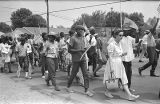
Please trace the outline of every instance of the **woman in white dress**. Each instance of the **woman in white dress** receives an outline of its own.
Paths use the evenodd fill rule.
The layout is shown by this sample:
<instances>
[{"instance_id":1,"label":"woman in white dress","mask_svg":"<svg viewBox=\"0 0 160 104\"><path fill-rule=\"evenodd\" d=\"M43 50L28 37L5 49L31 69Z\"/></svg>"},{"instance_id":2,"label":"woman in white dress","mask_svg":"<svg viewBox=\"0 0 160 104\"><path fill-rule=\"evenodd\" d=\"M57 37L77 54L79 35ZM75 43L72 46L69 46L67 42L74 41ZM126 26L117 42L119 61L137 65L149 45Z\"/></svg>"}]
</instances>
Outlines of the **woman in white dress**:
<instances>
[{"instance_id":1,"label":"woman in white dress","mask_svg":"<svg viewBox=\"0 0 160 104\"><path fill-rule=\"evenodd\" d=\"M134 100L138 98L139 96L140 95L135 95L131 94L131 93L128 88L128 84L127 86L128 82L127 77L125 71L125 69L123 65L121 57L127 54L128 53L123 53L121 46L119 43L122 38L123 34L123 31L119 30L117 32L116 30L113 36L114 39L113 40L108 46L107 48L108 52L109 58L108 62L107 62L105 70L104 75L103 83L105 83L105 81L110 79L111 77L110 73L111 71L114 72L116 78L117 78L121 79L123 87L124 87L124 89L128 96L128 100ZM105 94L107 96L111 98L113 98L113 97L110 92L106 89Z\"/></svg>"}]
</instances>

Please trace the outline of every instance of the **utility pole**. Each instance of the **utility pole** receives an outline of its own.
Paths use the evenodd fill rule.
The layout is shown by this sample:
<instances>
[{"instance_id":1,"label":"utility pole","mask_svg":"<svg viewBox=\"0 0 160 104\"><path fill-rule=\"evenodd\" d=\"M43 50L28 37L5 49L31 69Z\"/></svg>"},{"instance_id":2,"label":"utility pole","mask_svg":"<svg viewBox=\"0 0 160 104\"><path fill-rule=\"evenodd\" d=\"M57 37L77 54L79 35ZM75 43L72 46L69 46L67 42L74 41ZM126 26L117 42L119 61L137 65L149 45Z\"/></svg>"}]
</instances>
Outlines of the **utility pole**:
<instances>
[{"instance_id":1,"label":"utility pole","mask_svg":"<svg viewBox=\"0 0 160 104\"><path fill-rule=\"evenodd\" d=\"M121 31L122 29L122 15L121 4L121 0L120 1L120 19ZM128 0L128 1L129 1L130 0Z\"/></svg>"},{"instance_id":2,"label":"utility pole","mask_svg":"<svg viewBox=\"0 0 160 104\"><path fill-rule=\"evenodd\" d=\"M113 23L112 24L113 20L113 15L112 17L113 8L111 8L111 34L112 32L112 25Z\"/></svg>"},{"instance_id":3,"label":"utility pole","mask_svg":"<svg viewBox=\"0 0 160 104\"><path fill-rule=\"evenodd\" d=\"M45 0L47 7L47 34L49 34L49 9L48 0Z\"/></svg>"}]
</instances>

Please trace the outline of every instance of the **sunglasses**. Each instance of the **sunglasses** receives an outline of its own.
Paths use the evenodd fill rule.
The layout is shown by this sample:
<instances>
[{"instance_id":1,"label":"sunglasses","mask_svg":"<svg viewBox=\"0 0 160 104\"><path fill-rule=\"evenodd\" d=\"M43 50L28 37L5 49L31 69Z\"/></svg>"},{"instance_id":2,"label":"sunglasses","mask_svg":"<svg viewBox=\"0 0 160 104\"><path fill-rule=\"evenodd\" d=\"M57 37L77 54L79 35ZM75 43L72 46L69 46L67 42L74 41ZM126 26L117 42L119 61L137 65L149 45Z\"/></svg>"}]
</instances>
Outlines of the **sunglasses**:
<instances>
[{"instance_id":1,"label":"sunglasses","mask_svg":"<svg viewBox=\"0 0 160 104\"><path fill-rule=\"evenodd\" d=\"M121 37L123 37L123 35L118 35Z\"/></svg>"}]
</instances>

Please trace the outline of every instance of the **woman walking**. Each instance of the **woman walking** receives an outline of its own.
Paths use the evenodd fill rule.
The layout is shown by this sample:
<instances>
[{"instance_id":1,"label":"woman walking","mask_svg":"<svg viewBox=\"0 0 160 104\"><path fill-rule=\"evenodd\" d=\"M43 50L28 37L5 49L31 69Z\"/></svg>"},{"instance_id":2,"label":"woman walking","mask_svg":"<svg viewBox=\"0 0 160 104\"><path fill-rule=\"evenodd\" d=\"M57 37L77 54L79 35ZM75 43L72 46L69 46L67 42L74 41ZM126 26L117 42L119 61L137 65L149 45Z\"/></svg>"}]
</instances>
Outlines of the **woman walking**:
<instances>
[{"instance_id":1,"label":"woman walking","mask_svg":"<svg viewBox=\"0 0 160 104\"><path fill-rule=\"evenodd\" d=\"M123 31L119 30L115 32L113 36L114 40L108 45L107 50L108 48L109 61L107 62L104 74L104 78L103 83L105 83L107 79L108 81L111 77L110 73L112 72L114 73L116 78L118 78L122 80L122 82L124 89L128 96L127 100L128 99L129 100L134 100L138 98L139 96L140 95L135 95L131 94L131 91L130 93L127 83L128 85L127 75L126 77L125 69L122 62L122 56L124 56L127 54L122 52L121 44L119 43L122 38L123 34ZM108 88L105 93L105 95L111 98L113 97L108 90ZM110 71L109 69L110 67Z\"/></svg>"}]
</instances>

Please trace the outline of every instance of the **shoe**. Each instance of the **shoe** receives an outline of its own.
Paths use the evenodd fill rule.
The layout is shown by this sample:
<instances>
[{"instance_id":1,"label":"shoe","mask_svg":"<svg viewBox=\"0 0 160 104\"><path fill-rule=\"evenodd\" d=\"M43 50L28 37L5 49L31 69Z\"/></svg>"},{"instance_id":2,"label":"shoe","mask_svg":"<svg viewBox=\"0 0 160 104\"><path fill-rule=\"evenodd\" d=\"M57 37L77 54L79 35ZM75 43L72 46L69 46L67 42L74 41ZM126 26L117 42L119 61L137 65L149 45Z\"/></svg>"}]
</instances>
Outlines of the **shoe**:
<instances>
[{"instance_id":1,"label":"shoe","mask_svg":"<svg viewBox=\"0 0 160 104\"><path fill-rule=\"evenodd\" d=\"M135 92L135 89L133 89L129 88L129 89L131 92Z\"/></svg>"},{"instance_id":2,"label":"shoe","mask_svg":"<svg viewBox=\"0 0 160 104\"><path fill-rule=\"evenodd\" d=\"M67 92L71 93L75 93L74 92L72 89L68 88L66 88Z\"/></svg>"},{"instance_id":3,"label":"shoe","mask_svg":"<svg viewBox=\"0 0 160 104\"><path fill-rule=\"evenodd\" d=\"M60 90L58 86L55 86L55 90L57 91L61 91Z\"/></svg>"},{"instance_id":4,"label":"shoe","mask_svg":"<svg viewBox=\"0 0 160 104\"><path fill-rule=\"evenodd\" d=\"M45 76L42 76L43 79L45 79Z\"/></svg>"},{"instance_id":5,"label":"shoe","mask_svg":"<svg viewBox=\"0 0 160 104\"><path fill-rule=\"evenodd\" d=\"M46 81L46 85L49 86L50 86L50 85L49 81L45 80Z\"/></svg>"},{"instance_id":6,"label":"shoe","mask_svg":"<svg viewBox=\"0 0 160 104\"><path fill-rule=\"evenodd\" d=\"M26 79L31 79L33 78L29 76L25 76Z\"/></svg>"},{"instance_id":7,"label":"shoe","mask_svg":"<svg viewBox=\"0 0 160 104\"><path fill-rule=\"evenodd\" d=\"M142 69L140 68L138 68L139 75L142 76Z\"/></svg>"},{"instance_id":8,"label":"shoe","mask_svg":"<svg viewBox=\"0 0 160 104\"><path fill-rule=\"evenodd\" d=\"M151 77L160 77L154 74L150 74Z\"/></svg>"},{"instance_id":9,"label":"shoe","mask_svg":"<svg viewBox=\"0 0 160 104\"><path fill-rule=\"evenodd\" d=\"M101 77L98 75L94 74L94 77Z\"/></svg>"},{"instance_id":10,"label":"shoe","mask_svg":"<svg viewBox=\"0 0 160 104\"><path fill-rule=\"evenodd\" d=\"M137 95L130 95L128 98L129 101L133 101L139 98L141 96Z\"/></svg>"},{"instance_id":11,"label":"shoe","mask_svg":"<svg viewBox=\"0 0 160 104\"><path fill-rule=\"evenodd\" d=\"M9 73L14 73L11 71L9 71Z\"/></svg>"},{"instance_id":12,"label":"shoe","mask_svg":"<svg viewBox=\"0 0 160 104\"><path fill-rule=\"evenodd\" d=\"M144 62L141 60L139 60L139 62Z\"/></svg>"},{"instance_id":13,"label":"shoe","mask_svg":"<svg viewBox=\"0 0 160 104\"><path fill-rule=\"evenodd\" d=\"M104 93L106 97L113 98L112 94L108 92L104 91L106 92Z\"/></svg>"},{"instance_id":14,"label":"shoe","mask_svg":"<svg viewBox=\"0 0 160 104\"><path fill-rule=\"evenodd\" d=\"M92 97L94 94L89 91L88 91L84 93L86 94L86 95L90 97Z\"/></svg>"}]
</instances>

